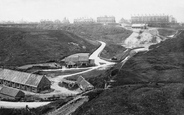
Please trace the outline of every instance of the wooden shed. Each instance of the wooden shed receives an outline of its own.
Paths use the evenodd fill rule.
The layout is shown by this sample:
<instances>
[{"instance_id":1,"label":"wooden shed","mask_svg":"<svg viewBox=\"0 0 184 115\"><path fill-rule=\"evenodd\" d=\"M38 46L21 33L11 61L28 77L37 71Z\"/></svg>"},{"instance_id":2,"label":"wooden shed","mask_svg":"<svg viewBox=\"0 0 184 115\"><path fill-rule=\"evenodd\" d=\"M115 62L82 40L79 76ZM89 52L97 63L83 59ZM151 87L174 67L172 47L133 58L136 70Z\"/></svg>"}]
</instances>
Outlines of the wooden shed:
<instances>
[{"instance_id":1,"label":"wooden shed","mask_svg":"<svg viewBox=\"0 0 184 115\"><path fill-rule=\"evenodd\" d=\"M81 76L79 76L76 82L80 88L81 90L85 91L90 90L94 88L95 87L91 84Z\"/></svg>"}]
</instances>

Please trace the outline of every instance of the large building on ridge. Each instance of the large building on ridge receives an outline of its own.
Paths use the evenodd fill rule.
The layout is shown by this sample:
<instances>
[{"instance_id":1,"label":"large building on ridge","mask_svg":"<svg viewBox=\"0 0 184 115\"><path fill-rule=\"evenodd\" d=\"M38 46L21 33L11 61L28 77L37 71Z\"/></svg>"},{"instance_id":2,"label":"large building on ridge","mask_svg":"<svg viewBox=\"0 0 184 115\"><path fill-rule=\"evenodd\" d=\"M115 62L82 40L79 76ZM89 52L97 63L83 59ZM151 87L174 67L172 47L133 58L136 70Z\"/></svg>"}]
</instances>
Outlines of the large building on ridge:
<instances>
[{"instance_id":1,"label":"large building on ridge","mask_svg":"<svg viewBox=\"0 0 184 115\"><path fill-rule=\"evenodd\" d=\"M91 18L83 18L85 17L82 18L74 19L74 24L88 24L96 22Z\"/></svg>"},{"instance_id":2,"label":"large building on ridge","mask_svg":"<svg viewBox=\"0 0 184 115\"><path fill-rule=\"evenodd\" d=\"M50 89L51 82L43 75L40 75L28 73L22 72L6 69L3 69L1 70L0 71L0 84L2 84L6 86L15 88L27 91L35 92L39 92L47 89Z\"/></svg>"},{"instance_id":3,"label":"large building on ridge","mask_svg":"<svg viewBox=\"0 0 184 115\"><path fill-rule=\"evenodd\" d=\"M107 24L110 23L116 23L115 18L114 16L100 16L102 17L97 17L97 23Z\"/></svg>"},{"instance_id":4,"label":"large building on ridge","mask_svg":"<svg viewBox=\"0 0 184 115\"><path fill-rule=\"evenodd\" d=\"M131 23L134 24L146 24L154 26L155 24L155 26L160 25L166 25L164 26L172 24L177 23L175 18L173 16L165 15L133 15L135 16L131 16Z\"/></svg>"}]
</instances>

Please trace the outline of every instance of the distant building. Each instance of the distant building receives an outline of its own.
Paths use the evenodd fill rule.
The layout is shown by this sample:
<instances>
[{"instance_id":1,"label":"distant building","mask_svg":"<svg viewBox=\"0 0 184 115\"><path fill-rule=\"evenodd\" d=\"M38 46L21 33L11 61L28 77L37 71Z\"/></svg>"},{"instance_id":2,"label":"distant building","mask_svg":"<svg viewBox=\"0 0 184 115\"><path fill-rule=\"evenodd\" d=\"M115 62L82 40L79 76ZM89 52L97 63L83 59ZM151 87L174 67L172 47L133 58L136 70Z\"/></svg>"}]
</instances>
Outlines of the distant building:
<instances>
[{"instance_id":1,"label":"distant building","mask_svg":"<svg viewBox=\"0 0 184 115\"><path fill-rule=\"evenodd\" d=\"M94 20L91 18L77 18L79 19L74 19L74 24L87 24L94 23Z\"/></svg>"},{"instance_id":2,"label":"distant building","mask_svg":"<svg viewBox=\"0 0 184 115\"><path fill-rule=\"evenodd\" d=\"M177 23L175 18L173 16L165 15L140 15L142 16L136 15L138 16L131 16L131 23L134 24L145 24L158 26L161 25L159 26L163 25L165 26L170 24Z\"/></svg>"},{"instance_id":3,"label":"distant building","mask_svg":"<svg viewBox=\"0 0 184 115\"><path fill-rule=\"evenodd\" d=\"M69 20L65 17L62 21L63 24L70 24Z\"/></svg>"},{"instance_id":4,"label":"distant building","mask_svg":"<svg viewBox=\"0 0 184 115\"><path fill-rule=\"evenodd\" d=\"M81 76L79 76L76 82L81 90L85 91L90 90L94 88L95 87L91 84Z\"/></svg>"},{"instance_id":5,"label":"distant building","mask_svg":"<svg viewBox=\"0 0 184 115\"><path fill-rule=\"evenodd\" d=\"M127 20L123 18L122 17L120 21L119 22L119 23L124 24L129 24L131 23Z\"/></svg>"},{"instance_id":6,"label":"distant building","mask_svg":"<svg viewBox=\"0 0 184 115\"><path fill-rule=\"evenodd\" d=\"M1 88L0 89L0 97L3 99L17 100L19 100L19 99L24 97L25 96L24 92L21 91L17 89L8 87L3 87Z\"/></svg>"},{"instance_id":7,"label":"distant building","mask_svg":"<svg viewBox=\"0 0 184 115\"><path fill-rule=\"evenodd\" d=\"M97 23L107 24L110 23L116 23L115 18L114 16L103 16L101 17L97 17Z\"/></svg>"},{"instance_id":8,"label":"distant building","mask_svg":"<svg viewBox=\"0 0 184 115\"><path fill-rule=\"evenodd\" d=\"M57 19L57 20L54 21L54 24L61 24L61 21Z\"/></svg>"},{"instance_id":9,"label":"distant building","mask_svg":"<svg viewBox=\"0 0 184 115\"><path fill-rule=\"evenodd\" d=\"M78 54L74 54L69 56L64 59L65 62L67 67L72 68L70 67L84 66L89 66L90 64L89 55L91 54L87 53L76 53Z\"/></svg>"},{"instance_id":10,"label":"distant building","mask_svg":"<svg viewBox=\"0 0 184 115\"><path fill-rule=\"evenodd\" d=\"M46 89L50 89L51 82L44 76L42 75L38 75L29 73L21 72L7 69L3 69L1 70L0 71L0 84L2 84L6 86L15 88L28 91L34 92L38 92L42 91Z\"/></svg>"},{"instance_id":11,"label":"distant building","mask_svg":"<svg viewBox=\"0 0 184 115\"><path fill-rule=\"evenodd\" d=\"M120 26L126 27L130 27L131 25L131 23L129 22L130 21L123 18L118 22L122 25Z\"/></svg>"}]
</instances>

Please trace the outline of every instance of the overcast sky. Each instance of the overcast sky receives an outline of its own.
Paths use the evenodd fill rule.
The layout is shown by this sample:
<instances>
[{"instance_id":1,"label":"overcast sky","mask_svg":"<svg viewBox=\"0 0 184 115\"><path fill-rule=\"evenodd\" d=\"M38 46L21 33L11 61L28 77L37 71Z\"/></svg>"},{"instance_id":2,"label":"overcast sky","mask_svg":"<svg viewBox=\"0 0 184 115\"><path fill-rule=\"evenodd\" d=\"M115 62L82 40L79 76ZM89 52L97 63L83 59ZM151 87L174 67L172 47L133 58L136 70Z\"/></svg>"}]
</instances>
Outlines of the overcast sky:
<instances>
[{"instance_id":1,"label":"overcast sky","mask_svg":"<svg viewBox=\"0 0 184 115\"><path fill-rule=\"evenodd\" d=\"M26 21L39 21L42 19L46 19L53 20L57 19L61 20L65 17L67 17L71 22L74 18L85 17L92 17L92 18L96 19L97 16L102 16L106 15L111 16L115 16L117 21L119 21L122 17L126 19L130 19L131 15L137 14L141 15L142 14L161 14L172 15L180 22L184 22L184 0L0 0L0 21L7 21L9 20L14 21L18 21L22 19Z\"/></svg>"}]
</instances>

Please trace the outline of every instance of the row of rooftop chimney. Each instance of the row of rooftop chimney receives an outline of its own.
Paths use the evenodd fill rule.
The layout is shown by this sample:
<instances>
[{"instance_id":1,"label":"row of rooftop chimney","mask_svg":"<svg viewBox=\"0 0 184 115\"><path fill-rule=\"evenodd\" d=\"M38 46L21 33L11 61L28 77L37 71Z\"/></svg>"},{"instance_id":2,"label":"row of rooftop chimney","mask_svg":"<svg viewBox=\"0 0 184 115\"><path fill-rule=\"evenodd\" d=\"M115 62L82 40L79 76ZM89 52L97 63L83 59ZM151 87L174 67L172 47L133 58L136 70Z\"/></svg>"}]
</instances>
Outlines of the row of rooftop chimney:
<instances>
[{"instance_id":1,"label":"row of rooftop chimney","mask_svg":"<svg viewBox=\"0 0 184 115\"><path fill-rule=\"evenodd\" d=\"M74 23L97 23L95 22L100 23L116 23L116 18L113 16L100 16L96 18L96 20L90 17L91 18L86 17L82 17L74 19L73 22ZM150 19L154 17L154 18L161 17L168 17L176 22L176 20L173 16L167 15L152 15L148 14L150 15L132 15L130 20L127 20L123 18L118 22L121 23L130 23L134 21L136 17L137 18L141 18L139 19L145 18L145 17L149 19L150 16ZM62 21L57 19L58 20L53 21L49 20L41 20L40 23L42 24L46 23L47 24L51 23L58 24L62 23L64 24L68 24L70 23L69 19L65 17ZM14 22L9 22L9 21L7 22L2 22L5 23L11 23L11 24Z\"/></svg>"}]
</instances>

